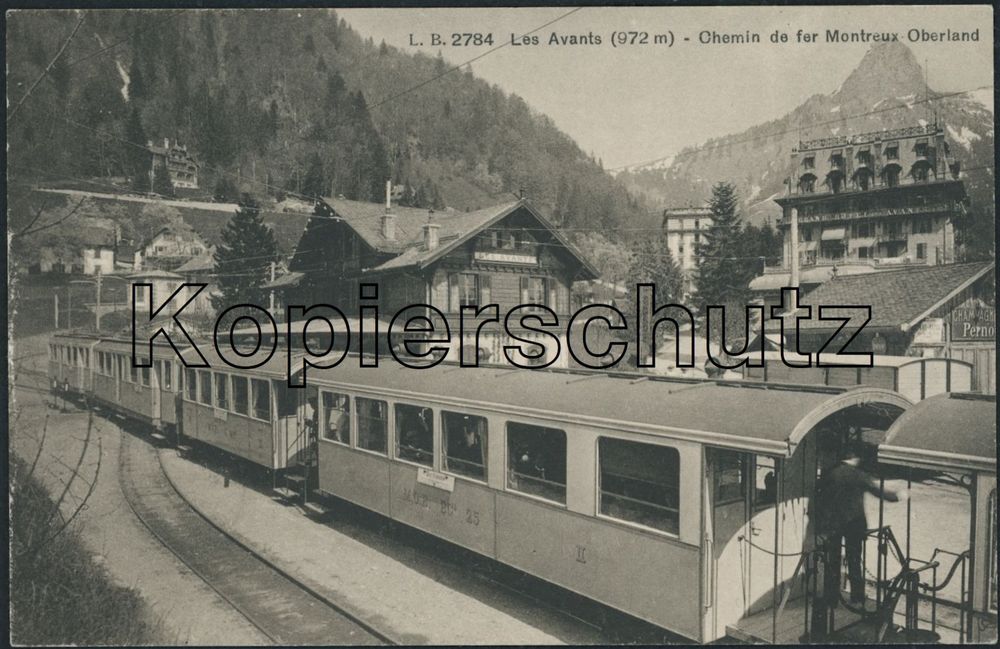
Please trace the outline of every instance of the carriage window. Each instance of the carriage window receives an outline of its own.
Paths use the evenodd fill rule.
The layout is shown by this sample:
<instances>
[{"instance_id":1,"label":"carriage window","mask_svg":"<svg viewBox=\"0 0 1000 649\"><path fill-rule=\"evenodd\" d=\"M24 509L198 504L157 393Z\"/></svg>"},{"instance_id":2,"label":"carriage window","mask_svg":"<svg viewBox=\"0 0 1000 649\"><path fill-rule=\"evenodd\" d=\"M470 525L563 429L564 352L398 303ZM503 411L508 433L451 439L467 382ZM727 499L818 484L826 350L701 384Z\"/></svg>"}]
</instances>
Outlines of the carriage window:
<instances>
[{"instance_id":1,"label":"carriage window","mask_svg":"<svg viewBox=\"0 0 1000 649\"><path fill-rule=\"evenodd\" d=\"M221 373L214 373L215 385L215 406L220 409L227 410L229 409L228 391L228 375Z\"/></svg>"},{"instance_id":2,"label":"carriage window","mask_svg":"<svg viewBox=\"0 0 1000 649\"><path fill-rule=\"evenodd\" d=\"M561 503L566 502L566 435L564 431L556 429L512 422L507 424L508 470L508 485L510 489Z\"/></svg>"},{"instance_id":3,"label":"carriage window","mask_svg":"<svg viewBox=\"0 0 1000 649\"><path fill-rule=\"evenodd\" d=\"M232 378L232 407L235 412L242 415L249 415L249 397L247 377L234 375Z\"/></svg>"},{"instance_id":4,"label":"carriage window","mask_svg":"<svg viewBox=\"0 0 1000 649\"><path fill-rule=\"evenodd\" d=\"M607 516L675 534L679 532L679 453L675 448L601 437L599 441L600 493L600 512Z\"/></svg>"},{"instance_id":5,"label":"carriage window","mask_svg":"<svg viewBox=\"0 0 1000 649\"><path fill-rule=\"evenodd\" d=\"M487 420L483 417L444 411L442 415L443 435L443 443L445 450L445 470L462 475L486 481L487 472Z\"/></svg>"},{"instance_id":6,"label":"carriage window","mask_svg":"<svg viewBox=\"0 0 1000 649\"><path fill-rule=\"evenodd\" d=\"M270 421L271 417L270 386L268 380L256 379L251 379L253 417L261 420Z\"/></svg>"},{"instance_id":7,"label":"carriage window","mask_svg":"<svg viewBox=\"0 0 1000 649\"><path fill-rule=\"evenodd\" d=\"M142 385L148 387L151 383L151 369L148 367L142 367L141 370L141 379Z\"/></svg>"},{"instance_id":8,"label":"carriage window","mask_svg":"<svg viewBox=\"0 0 1000 649\"><path fill-rule=\"evenodd\" d=\"M322 435L324 439L346 444L350 444L350 404L349 397L341 394L322 392Z\"/></svg>"},{"instance_id":9,"label":"carriage window","mask_svg":"<svg viewBox=\"0 0 1000 649\"><path fill-rule=\"evenodd\" d=\"M761 456L757 456L755 460L755 477L754 500L754 507L758 509L765 508L776 503L777 489L777 479L775 462L774 458Z\"/></svg>"},{"instance_id":10,"label":"carriage window","mask_svg":"<svg viewBox=\"0 0 1000 649\"><path fill-rule=\"evenodd\" d=\"M172 390L172 364L170 360L161 361L160 384L162 389L168 390Z\"/></svg>"},{"instance_id":11,"label":"carriage window","mask_svg":"<svg viewBox=\"0 0 1000 649\"><path fill-rule=\"evenodd\" d=\"M732 451L714 450L715 466L714 478L715 488L715 506L744 501L746 494L747 471L745 459L745 454Z\"/></svg>"},{"instance_id":12,"label":"carriage window","mask_svg":"<svg viewBox=\"0 0 1000 649\"><path fill-rule=\"evenodd\" d=\"M186 375L186 391L187 399L192 402L197 401L197 379L196 370L192 369L186 369L185 373Z\"/></svg>"},{"instance_id":13,"label":"carriage window","mask_svg":"<svg viewBox=\"0 0 1000 649\"><path fill-rule=\"evenodd\" d=\"M206 405L211 405L212 401L212 384L211 373L204 370L199 370L199 402Z\"/></svg>"},{"instance_id":14,"label":"carriage window","mask_svg":"<svg viewBox=\"0 0 1000 649\"><path fill-rule=\"evenodd\" d=\"M127 357L125 362L129 365L130 369L130 382L135 384L139 384L139 368L129 359Z\"/></svg>"},{"instance_id":15,"label":"carriage window","mask_svg":"<svg viewBox=\"0 0 1000 649\"><path fill-rule=\"evenodd\" d=\"M356 401L358 428L358 448L385 453L387 449L388 410L386 402L358 397Z\"/></svg>"},{"instance_id":16,"label":"carriage window","mask_svg":"<svg viewBox=\"0 0 1000 649\"><path fill-rule=\"evenodd\" d=\"M433 466L433 411L429 408L398 403L395 407L396 457L428 466Z\"/></svg>"}]
</instances>

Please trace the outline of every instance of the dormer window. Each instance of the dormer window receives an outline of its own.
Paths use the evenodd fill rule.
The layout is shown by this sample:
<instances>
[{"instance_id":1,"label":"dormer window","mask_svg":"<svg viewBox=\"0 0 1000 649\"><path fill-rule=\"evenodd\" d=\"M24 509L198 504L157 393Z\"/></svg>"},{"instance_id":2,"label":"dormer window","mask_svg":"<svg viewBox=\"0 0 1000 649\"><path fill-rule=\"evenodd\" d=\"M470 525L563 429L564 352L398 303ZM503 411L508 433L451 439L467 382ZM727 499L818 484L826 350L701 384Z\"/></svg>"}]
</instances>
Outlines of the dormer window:
<instances>
[{"instance_id":1,"label":"dormer window","mask_svg":"<svg viewBox=\"0 0 1000 649\"><path fill-rule=\"evenodd\" d=\"M843 168L844 164L844 158L842 153L838 152L832 154L830 158L831 166L836 169Z\"/></svg>"},{"instance_id":2,"label":"dormer window","mask_svg":"<svg viewBox=\"0 0 1000 649\"><path fill-rule=\"evenodd\" d=\"M899 149L897 144L893 144L885 147L885 158L888 160L899 160Z\"/></svg>"},{"instance_id":3,"label":"dormer window","mask_svg":"<svg viewBox=\"0 0 1000 649\"><path fill-rule=\"evenodd\" d=\"M804 169L810 170L815 168L815 156L810 156L803 159L802 164Z\"/></svg>"},{"instance_id":4,"label":"dormer window","mask_svg":"<svg viewBox=\"0 0 1000 649\"><path fill-rule=\"evenodd\" d=\"M860 165L871 165L871 154L869 150L862 150L857 153L857 160Z\"/></svg>"},{"instance_id":5,"label":"dormer window","mask_svg":"<svg viewBox=\"0 0 1000 649\"><path fill-rule=\"evenodd\" d=\"M925 141L918 141L915 146L915 152L918 157L926 157L928 153L928 143Z\"/></svg>"}]
</instances>

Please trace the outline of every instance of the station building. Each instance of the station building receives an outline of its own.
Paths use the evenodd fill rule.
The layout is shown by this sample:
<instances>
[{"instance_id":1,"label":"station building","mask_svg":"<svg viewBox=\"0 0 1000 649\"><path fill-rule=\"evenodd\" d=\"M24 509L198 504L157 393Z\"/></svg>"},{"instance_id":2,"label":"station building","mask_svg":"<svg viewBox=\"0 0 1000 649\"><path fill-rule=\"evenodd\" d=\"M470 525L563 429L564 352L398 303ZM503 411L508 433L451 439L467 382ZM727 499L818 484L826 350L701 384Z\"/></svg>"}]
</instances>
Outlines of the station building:
<instances>
[{"instance_id":1,"label":"station building","mask_svg":"<svg viewBox=\"0 0 1000 649\"><path fill-rule=\"evenodd\" d=\"M518 305L544 305L559 315L561 351L553 366L567 365L565 328L571 313L570 288L574 282L597 279L598 273L583 256L530 202L524 199L468 212L452 210L438 211L355 201L339 197L320 200L288 266L289 272L270 285L283 305L335 304L347 317L363 315L361 307L377 307L382 328L399 310L412 305L430 305L443 313L452 337L448 360L459 360L461 347L475 344L471 334L459 339L460 308L464 306L498 304L501 323L484 326L475 354L484 363L506 363L503 346L521 344L503 332L503 319L506 312ZM545 342L545 336L513 325L508 330L527 340ZM540 362L552 360L558 353L550 344ZM363 300L361 285L376 285L378 294L368 286Z\"/></svg>"}]
</instances>

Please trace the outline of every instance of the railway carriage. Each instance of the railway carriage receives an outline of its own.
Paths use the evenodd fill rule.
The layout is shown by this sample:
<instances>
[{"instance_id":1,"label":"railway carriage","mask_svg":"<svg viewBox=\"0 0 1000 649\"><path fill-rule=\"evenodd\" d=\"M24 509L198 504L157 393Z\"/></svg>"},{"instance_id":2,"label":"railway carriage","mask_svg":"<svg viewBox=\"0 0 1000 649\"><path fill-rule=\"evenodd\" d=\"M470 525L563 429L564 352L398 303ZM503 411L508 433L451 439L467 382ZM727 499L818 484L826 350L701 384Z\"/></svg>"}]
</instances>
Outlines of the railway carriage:
<instances>
[{"instance_id":1,"label":"railway carriage","mask_svg":"<svg viewBox=\"0 0 1000 649\"><path fill-rule=\"evenodd\" d=\"M748 638L782 642L776 626L798 638L805 631L802 612L807 591L800 558L814 548L810 506L818 474L835 461L851 427L885 429L911 402L897 393L881 389L786 386L650 378L641 376L443 366L412 372L383 361L378 368L361 368L350 358L334 370L311 370L302 400L320 404L315 425L319 432L319 489L519 569L691 639L709 641L744 630Z\"/></svg>"},{"instance_id":2,"label":"railway carriage","mask_svg":"<svg viewBox=\"0 0 1000 649\"><path fill-rule=\"evenodd\" d=\"M727 636L752 641L795 643L815 636L817 533L817 483L849 444L866 441L871 451L889 435L879 454L887 463L935 454L954 463L946 447L894 456L896 427L940 415L941 395L915 403L895 390L866 386L789 385L772 382L706 380L564 370L525 370L502 367L464 368L451 364L411 371L383 358L377 367L360 367L359 356L349 356L333 369L310 368L305 388L289 387L302 377L288 372L302 364L279 351L246 369L232 368L207 345L199 346L210 367L183 367L170 346L155 347L149 375L131 366L128 342L55 336L52 372L66 372L63 347L90 345L93 381L79 380L99 400L125 414L162 426L178 424L184 435L270 469L275 476L295 477L304 497L312 489L343 499L694 640L708 642ZM996 526L993 519L973 527L976 610L995 624L995 565L980 556ZM978 521L995 502L995 462L973 466ZM840 615L840 627L858 623L859 616ZM189 363L197 354L190 348L182 353ZM833 621L823 632L839 631Z\"/></svg>"},{"instance_id":3,"label":"railway carriage","mask_svg":"<svg viewBox=\"0 0 1000 649\"><path fill-rule=\"evenodd\" d=\"M132 343L128 340L106 338L99 340L93 348L92 395L95 400L127 416L152 425L158 430L175 430L178 422L177 396L180 389L180 364L172 347L165 343L153 344L152 367L135 367L132 362Z\"/></svg>"},{"instance_id":4,"label":"railway carriage","mask_svg":"<svg viewBox=\"0 0 1000 649\"><path fill-rule=\"evenodd\" d=\"M49 377L54 390L67 392L72 395L85 396L92 392L92 364L95 360L93 351L98 341L91 335L66 333L54 335L49 344Z\"/></svg>"},{"instance_id":5,"label":"railway carriage","mask_svg":"<svg viewBox=\"0 0 1000 649\"><path fill-rule=\"evenodd\" d=\"M207 346L199 349L209 363L209 368L185 367L183 380L181 428L184 436L221 449L279 473L308 466L315 461L309 454L312 449L304 411L307 405L302 399L301 390L295 390L287 386L287 360L282 352L252 369L240 369L232 367L216 354L214 350ZM195 350L187 349L182 354L189 364L200 360Z\"/></svg>"}]
</instances>

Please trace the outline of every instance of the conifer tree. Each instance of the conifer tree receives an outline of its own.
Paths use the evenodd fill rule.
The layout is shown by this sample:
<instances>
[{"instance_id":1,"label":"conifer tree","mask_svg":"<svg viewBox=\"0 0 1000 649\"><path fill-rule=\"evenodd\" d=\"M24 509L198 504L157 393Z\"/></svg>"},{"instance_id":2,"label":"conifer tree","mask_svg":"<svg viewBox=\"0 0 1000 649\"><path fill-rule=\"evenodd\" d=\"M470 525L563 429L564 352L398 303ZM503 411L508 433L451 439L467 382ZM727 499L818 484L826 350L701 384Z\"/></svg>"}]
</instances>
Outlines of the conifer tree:
<instances>
[{"instance_id":1,"label":"conifer tree","mask_svg":"<svg viewBox=\"0 0 1000 649\"><path fill-rule=\"evenodd\" d=\"M160 165L155 165L153 176L152 191L157 194L164 196L175 196L174 188L165 164Z\"/></svg>"},{"instance_id":2,"label":"conifer tree","mask_svg":"<svg viewBox=\"0 0 1000 649\"><path fill-rule=\"evenodd\" d=\"M755 246L749 245L738 209L738 198L735 188L730 183L720 182L714 186L709 204L712 214L712 223L695 248L697 264L697 303L701 314L705 314L708 306L726 306L726 333L729 345L744 335L743 326L749 293L748 282L759 272L759 260Z\"/></svg>"},{"instance_id":3,"label":"conifer tree","mask_svg":"<svg viewBox=\"0 0 1000 649\"><path fill-rule=\"evenodd\" d=\"M635 298L636 284L652 284L656 287L655 296L656 302L654 306L673 303L681 303L683 280L680 268L673 258L669 248L666 234L661 230L653 235L637 238L631 247L631 257L629 267L629 279L625 301L626 310L638 327L648 328L652 320L651 313L639 313ZM652 335L647 331L643 339L652 340ZM636 350L641 354L648 354L648 350Z\"/></svg>"},{"instance_id":4,"label":"conifer tree","mask_svg":"<svg viewBox=\"0 0 1000 649\"><path fill-rule=\"evenodd\" d=\"M261 286L269 280L270 263L277 260L277 246L273 233L263 222L258 204L249 194L243 194L238 208L221 234L222 243L218 246L214 254L216 280L221 294L213 299L214 306L221 310L233 305L244 304L264 305L267 295Z\"/></svg>"}]
</instances>

